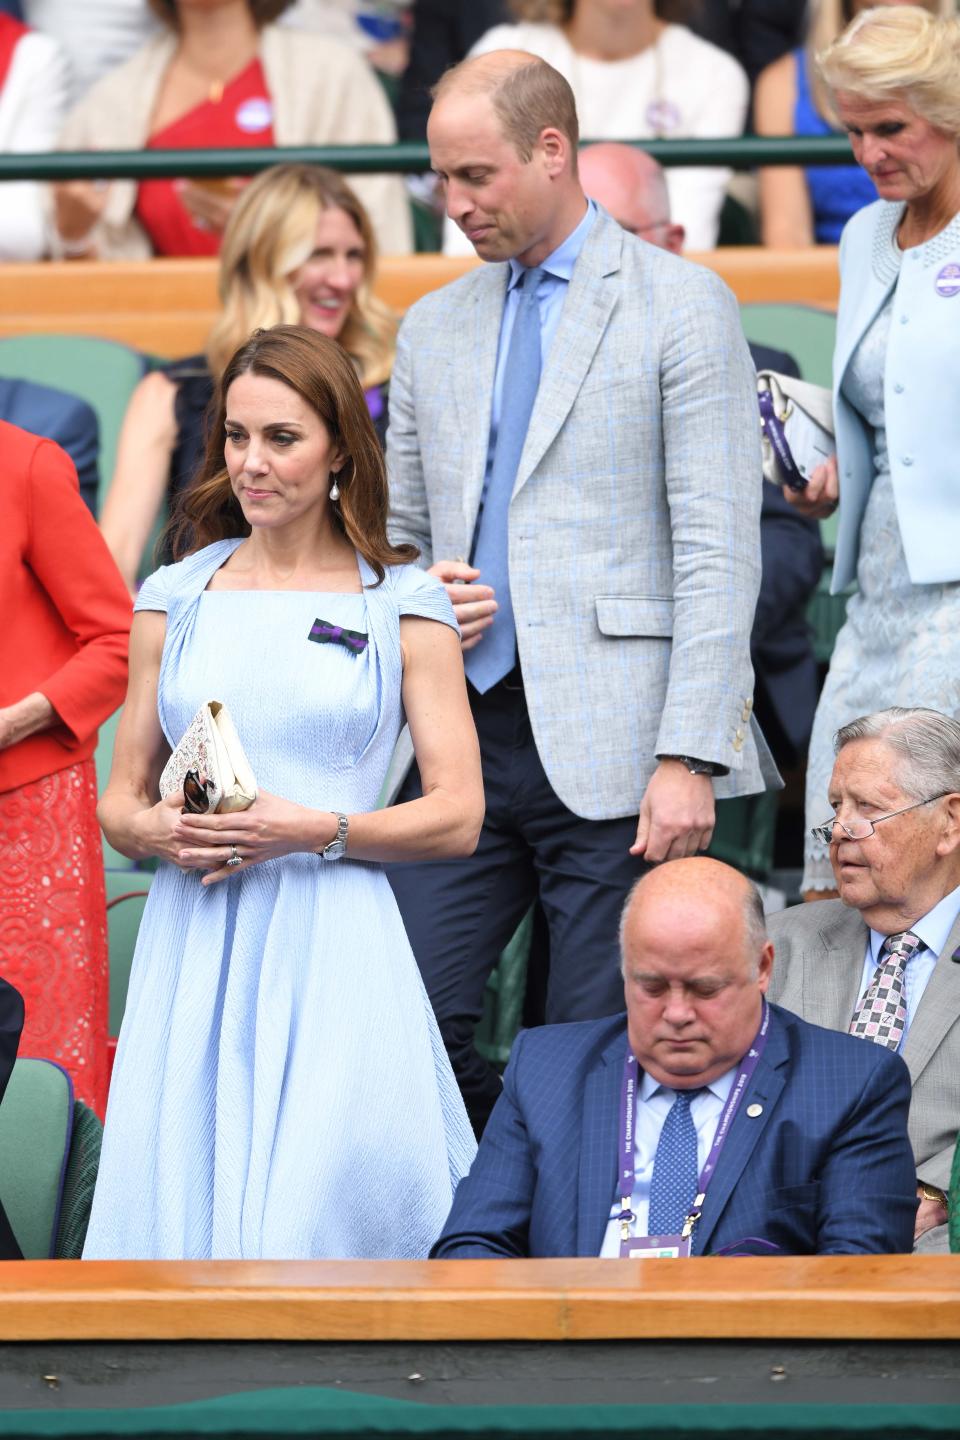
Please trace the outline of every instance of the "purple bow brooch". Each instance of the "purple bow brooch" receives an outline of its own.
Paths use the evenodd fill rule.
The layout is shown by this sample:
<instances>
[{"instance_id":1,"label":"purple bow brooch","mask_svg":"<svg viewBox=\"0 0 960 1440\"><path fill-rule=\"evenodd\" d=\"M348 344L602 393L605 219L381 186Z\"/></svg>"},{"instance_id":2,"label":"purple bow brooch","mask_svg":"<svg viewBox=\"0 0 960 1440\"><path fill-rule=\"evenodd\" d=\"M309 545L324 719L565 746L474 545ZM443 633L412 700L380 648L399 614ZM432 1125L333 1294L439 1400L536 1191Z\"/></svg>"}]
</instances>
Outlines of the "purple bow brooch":
<instances>
[{"instance_id":1,"label":"purple bow brooch","mask_svg":"<svg viewBox=\"0 0 960 1440\"><path fill-rule=\"evenodd\" d=\"M318 618L314 621L308 639L319 644L333 643L341 645L354 655L359 655L368 647L368 634L335 625Z\"/></svg>"}]
</instances>

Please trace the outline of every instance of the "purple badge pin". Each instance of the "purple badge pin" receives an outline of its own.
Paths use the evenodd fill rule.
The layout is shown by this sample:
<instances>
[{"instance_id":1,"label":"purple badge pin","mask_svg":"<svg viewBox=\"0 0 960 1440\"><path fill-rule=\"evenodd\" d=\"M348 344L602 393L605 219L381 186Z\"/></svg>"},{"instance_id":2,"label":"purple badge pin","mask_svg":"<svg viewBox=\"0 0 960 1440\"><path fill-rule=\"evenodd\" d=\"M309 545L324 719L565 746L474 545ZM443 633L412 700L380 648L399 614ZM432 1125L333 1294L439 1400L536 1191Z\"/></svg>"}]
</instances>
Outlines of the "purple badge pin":
<instances>
[{"instance_id":1,"label":"purple badge pin","mask_svg":"<svg viewBox=\"0 0 960 1440\"><path fill-rule=\"evenodd\" d=\"M940 269L935 280L935 288L938 295L942 298L950 298L960 293L960 263L950 262Z\"/></svg>"},{"instance_id":2,"label":"purple badge pin","mask_svg":"<svg viewBox=\"0 0 960 1440\"><path fill-rule=\"evenodd\" d=\"M668 133L676 129L680 123L681 119L680 113L676 105L665 99L659 98L652 101L649 105L646 112L646 120L651 129L656 133Z\"/></svg>"}]
</instances>

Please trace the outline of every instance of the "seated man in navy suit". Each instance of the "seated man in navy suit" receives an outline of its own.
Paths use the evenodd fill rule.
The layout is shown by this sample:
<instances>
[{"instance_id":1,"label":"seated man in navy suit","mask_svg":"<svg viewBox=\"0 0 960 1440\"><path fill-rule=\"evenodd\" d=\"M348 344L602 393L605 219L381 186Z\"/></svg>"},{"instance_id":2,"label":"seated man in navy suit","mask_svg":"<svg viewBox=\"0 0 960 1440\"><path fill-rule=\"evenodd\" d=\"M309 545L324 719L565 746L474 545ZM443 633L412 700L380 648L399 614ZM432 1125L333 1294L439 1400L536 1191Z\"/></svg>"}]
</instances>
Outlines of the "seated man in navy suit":
<instances>
[{"instance_id":1,"label":"seated man in navy suit","mask_svg":"<svg viewBox=\"0 0 960 1440\"><path fill-rule=\"evenodd\" d=\"M0 378L0 419L47 439L54 440L68 453L77 470L81 496L93 515L97 516L99 437L99 423L94 409L78 396L29 381Z\"/></svg>"},{"instance_id":2,"label":"seated man in navy suit","mask_svg":"<svg viewBox=\"0 0 960 1440\"><path fill-rule=\"evenodd\" d=\"M759 896L749 880L716 860L692 856L653 869L635 886L623 914L621 942L627 1013L611 1019L545 1027L520 1033L472 1169L457 1189L450 1215L432 1253L435 1257L626 1256L635 1254L904 1253L911 1251L917 1202L914 1166L907 1130L910 1090L908 1069L894 1052L807 1023L765 1000L774 960Z\"/></svg>"}]
</instances>

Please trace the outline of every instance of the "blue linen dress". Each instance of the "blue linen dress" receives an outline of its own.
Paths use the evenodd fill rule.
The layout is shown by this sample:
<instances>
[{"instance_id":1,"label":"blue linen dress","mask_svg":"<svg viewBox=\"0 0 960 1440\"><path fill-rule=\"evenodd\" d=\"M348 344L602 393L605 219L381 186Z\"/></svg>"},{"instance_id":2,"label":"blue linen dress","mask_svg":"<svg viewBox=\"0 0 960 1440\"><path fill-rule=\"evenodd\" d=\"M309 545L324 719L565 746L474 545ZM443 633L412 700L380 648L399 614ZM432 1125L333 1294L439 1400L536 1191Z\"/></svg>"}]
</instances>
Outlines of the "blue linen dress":
<instances>
[{"instance_id":1,"label":"blue linen dress","mask_svg":"<svg viewBox=\"0 0 960 1440\"><path fill-rule=\"evenodd\" d=\"M298 854L260 863L212 887L201 887L201 875L163 862L154 878L137 945L110 1094L102 1156L84 1258L414 1258L426 1256L475 1151L473 1135L388 882L376 863ZM358 556L363 594L205 590L240 541L218 542L147 579L136 608L167 612L167 627L158 685L158 712L167 740L174 746L202 702L225 701L261 788L312 808L356 813L374 809L402 721L399 616L419 615L456 627L441 584L412 566L389 567L382 586ZM368 634L363 653L307 638L316 619Z\"/></svg>"}]
</instances>

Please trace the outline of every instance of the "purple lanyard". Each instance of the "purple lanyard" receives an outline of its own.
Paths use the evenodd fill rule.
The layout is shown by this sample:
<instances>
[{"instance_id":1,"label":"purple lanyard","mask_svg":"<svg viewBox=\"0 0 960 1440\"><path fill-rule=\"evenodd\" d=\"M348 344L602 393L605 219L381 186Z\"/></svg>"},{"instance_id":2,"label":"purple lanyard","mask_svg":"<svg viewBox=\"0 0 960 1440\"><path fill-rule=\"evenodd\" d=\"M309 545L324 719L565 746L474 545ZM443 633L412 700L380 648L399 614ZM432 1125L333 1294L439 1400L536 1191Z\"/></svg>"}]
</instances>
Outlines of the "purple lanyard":
<instances>
[{"instance_id":1,"label":"purple lanyard","mask_svg":"<svg viewBox=\"0 0 960 1440\"><path fill-rule=\"evenodd\" d=\"M718 1122L713 1142L700 1175L693 1209L685 1221L683 1235L687 1238L699 1216L722 1149L743 1096L765 1048L769 1023L769 1007L764 999L760 1027L750 1048L744 1057ZM616 1217L620 1223L622 1240L629 1239L629 1225L635 1218L631 1208L635 1178L635 1156L634 1133L636 1108L635 1101L638 1079L638 1063L628 1044L621 1090L619 1140L619 1193L622 1212Z\"/></svg>"}]
</instances>

